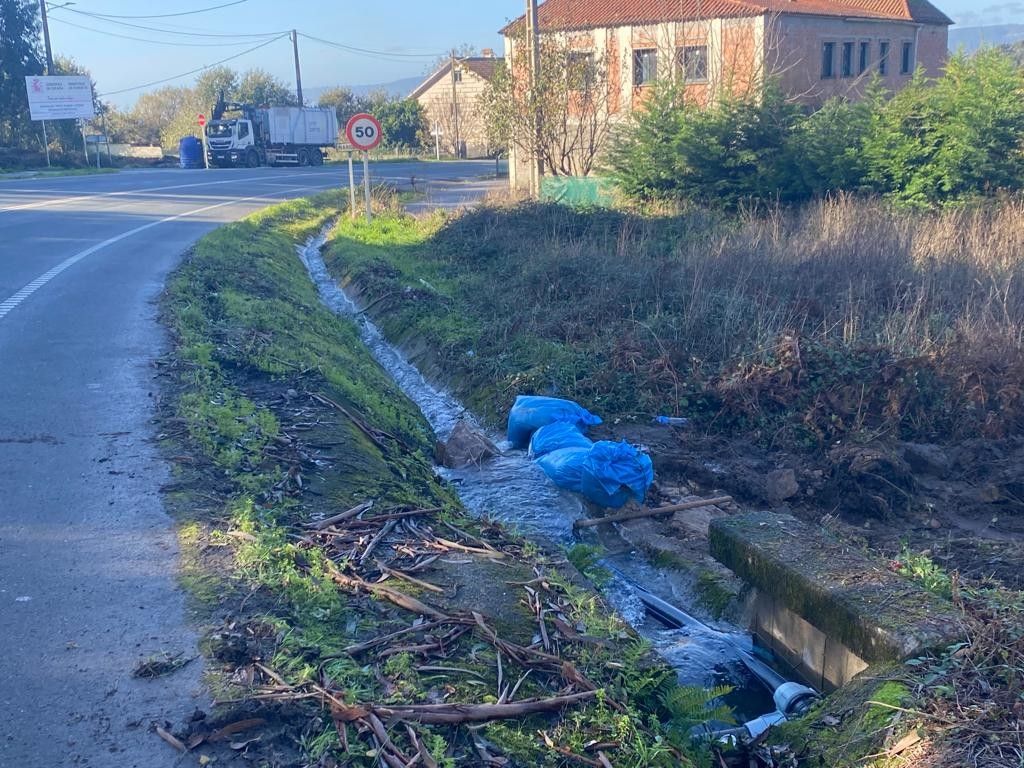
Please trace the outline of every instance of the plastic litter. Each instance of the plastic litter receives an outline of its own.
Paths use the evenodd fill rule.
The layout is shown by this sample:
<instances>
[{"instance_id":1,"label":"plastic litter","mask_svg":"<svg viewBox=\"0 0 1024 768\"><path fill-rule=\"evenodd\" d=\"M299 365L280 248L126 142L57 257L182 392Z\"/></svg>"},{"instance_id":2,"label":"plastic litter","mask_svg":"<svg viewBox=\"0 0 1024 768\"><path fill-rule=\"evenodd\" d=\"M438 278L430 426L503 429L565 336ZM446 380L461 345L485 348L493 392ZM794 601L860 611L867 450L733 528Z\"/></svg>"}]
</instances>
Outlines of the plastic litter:
<instances>
[{"instance_id":1,"label":"plastic litter","mask_svg":"<svg viewBox=\"0 0 1024 768\"><path fill-rule=\"evenodd\" d=\"M684 426L689 423L689 419L681 417L672 417L661 415L654 417L653 423L666 426Z\"/></svg>"},{"instance_id":2,"label":"plastic litter","mask_svg":"<svg viewBox=\"0 0 1024 768\"><path fill-rule=\"evenodd\" d=\"M639 502L643 501L654 478L653 464L650 458L636 447L624 442L602 441L594 444L584 462L581 481L581 492L590 500L600 506L612 508L622 507L632 498Z\"/></svg>"},{"instance_id":3,"label":"plastic litter","mask_svg":"<svg viewBox=\"0 0 1024 768\"><path fill-rule=\"evenodd\" d=\"M519 396L509 414L508 429L508 439L514 448L526 449L534 432L544 426L558 422L574 424L583 432L590 426L601 424L603 420L572 401L556 398L537 396Z\"/></svg>"},{"instance_id":4,"label":"plastic litter","mask_svg":"<svg viewBox=\"0 0 1024 768\"><path fill-rule=\"evenodd\" d=\"M542 427L535 432L530 442L529 452L531 457L539 458L553 451L565 448L584 448L588 449L593 446L593 442L583 434L575 424L558 422Z\"/></svg>"},{"instance_id":5,"label":"plastic litter","mask_svg":"<svg viewBox=\"0 0 1024 768\"><path fill-rule=\"evenodd\" d=\"M582 477L584 464L592 449L586 448L563 448L549 453L538 459L537 463L547 475L558 487L578 493L582 491Z\"/></svg>"}]
</instances>

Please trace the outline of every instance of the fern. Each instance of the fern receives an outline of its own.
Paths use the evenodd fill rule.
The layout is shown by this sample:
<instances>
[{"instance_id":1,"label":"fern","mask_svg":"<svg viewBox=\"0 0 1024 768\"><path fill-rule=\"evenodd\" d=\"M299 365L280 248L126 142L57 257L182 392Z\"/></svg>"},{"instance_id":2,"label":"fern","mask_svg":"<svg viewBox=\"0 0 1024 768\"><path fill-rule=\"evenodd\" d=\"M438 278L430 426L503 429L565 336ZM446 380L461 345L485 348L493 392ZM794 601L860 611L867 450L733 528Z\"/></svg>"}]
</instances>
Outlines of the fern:
<instances>
[{"instance_id":1,"label":"fern","mask_svg":"<svg viewBox=\"0 0 1024 768\"><path fill-rule=\"evenodd\" d=\"M695 686L678 686L661 695L661 703L671 716L670 727L680 730L686 730L695 725L711 720L716 720L731 724L737 722L732 709L727 704L715 702L733 691L733 687L724 685L707 689Z\"/></svg>"}]
</instances>

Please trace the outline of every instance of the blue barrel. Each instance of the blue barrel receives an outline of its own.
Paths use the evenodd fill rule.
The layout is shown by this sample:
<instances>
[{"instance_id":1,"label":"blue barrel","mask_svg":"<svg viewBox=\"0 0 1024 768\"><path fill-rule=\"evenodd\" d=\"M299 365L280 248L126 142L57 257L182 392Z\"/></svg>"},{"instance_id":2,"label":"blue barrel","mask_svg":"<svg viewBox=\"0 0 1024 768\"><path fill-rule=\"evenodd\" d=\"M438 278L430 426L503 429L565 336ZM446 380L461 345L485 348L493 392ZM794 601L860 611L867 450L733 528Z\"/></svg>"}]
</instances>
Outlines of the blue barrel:
<instances>
[{"instance_id":1,"label":"blue barrel","mask_svg":"<svg viewBox=\"0 0 1024 768\"><path fill-rule=\"evenodd\" d=\"M188 136L180 139L179 145L180 168L191 169L201 168L205 167L203 155L203 146L201 140L194 136Z\"/></svg>"}]
</instances>

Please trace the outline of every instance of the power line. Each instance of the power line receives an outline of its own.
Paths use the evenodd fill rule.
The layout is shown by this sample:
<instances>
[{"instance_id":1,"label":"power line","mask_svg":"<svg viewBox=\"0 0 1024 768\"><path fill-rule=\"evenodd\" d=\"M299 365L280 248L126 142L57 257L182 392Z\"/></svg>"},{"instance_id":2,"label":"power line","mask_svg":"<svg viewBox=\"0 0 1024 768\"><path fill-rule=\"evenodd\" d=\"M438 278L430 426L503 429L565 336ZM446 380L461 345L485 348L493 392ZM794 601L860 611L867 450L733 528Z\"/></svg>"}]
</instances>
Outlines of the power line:
<instances>
[{"instance_id":1,"label":"power line","mask_svg":"<svg viewBox=\"0 0 1024 768\"><path fill-rule=\"evenodd\" d=\"M228 7L239 5L249 1L250 0L233 0L233 1L218 5L205 8L188 11L174 13L151 15L121 15L103 14L97 13L93 15L108 19L155 19L185 16L204 13Z\"/></svg>"},{"instance_id":2,"label":"power line","mask_svg":"<svg viewBox=\"0 0 1024 768\"><path fill-rule=\"evenodd\" d=\"M443 53L427 53L421 54L394 52L380 51L360 48L315 37L304 33L299 33L304 37L308 39L331 47L350 52L370 56L389 59L417 58L428 59L434 59L448 55Z\"/></svg>"},{"instance_id":3,"label":"power line","mask_svg":"<svg viewBox=\"0 0 1024 768\"><path fill-rule=\"evenodd\" d=\"M146 25L135 24L106 17L100 15L64 6L53 9L72 13L106 23L115 24L120 26L152 32L189 37L212 38L232 38L236 39L243 38L255 39L283 34L287 34L288 30L282 30L263 33L242 33L230 34L222 33L188 32Z\"/></svg>"},{"instance_id":4,"label":"power line","mask_svg":"<svg viewBox=\"0 0 1024 768\"><path fill-rule=\"evenodd\" d=\"M243 56L253 52L281 39L288 36L291 33L285 33L277 37L259 44L247 50L207 65L170 77L131 87L99 94L99 96L111 96L163 84L207 70Z\"/></svg>"},{"instance_id":5,"label":"power line","mask_svg":"<svg viewBox=\"0 0 1024 768\"><path fill-rule=\"evenodd\" d=\"M143 38L106 31L74 23L55 16L52 20L64 25L106 36L153 44L169 45L177 47L216 47L249 45L252 40L230 42L226 41L221 42L193 43L178 41L158 40Z\"/></svg>"}]
</instances>

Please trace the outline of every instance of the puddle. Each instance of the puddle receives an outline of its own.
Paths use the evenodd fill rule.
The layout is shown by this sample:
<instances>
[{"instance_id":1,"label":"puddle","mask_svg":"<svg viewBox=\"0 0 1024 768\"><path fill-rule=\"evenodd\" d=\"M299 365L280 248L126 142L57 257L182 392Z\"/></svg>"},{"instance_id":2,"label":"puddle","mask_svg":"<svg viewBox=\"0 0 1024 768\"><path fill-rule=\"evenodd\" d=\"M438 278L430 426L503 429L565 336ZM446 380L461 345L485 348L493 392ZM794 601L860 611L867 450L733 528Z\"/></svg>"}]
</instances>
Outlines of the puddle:
<instances>
[{"instance_id":1,"label":"puddle","mask_svg":"<svg viewBox=\"0 0 1024 768\"><path fill-rule=\"evenodd\" d=\"M751 635L733 626L708 626L698 622L681 629L669 629L650 614L634 584L639 586L688 612L693 601L666 572L650 564L642 554L630 551L608 556L601 562L613 575L602 591L608 601L677 671L681 684L709 687L728 684L736 689L726 699L742 721L774 710L770 691L751 674L741 655L754 652ZM475 515L497 520L544 544L570 546L578 541L573 532L573 521L588 516L580 496L558 489L523 451L512 450L503 436L489 435L503 449L503 455L479 468L459 470L437 469L456 488L465 506ZM347 296L330 275L320 253L327 236L321 234L299 249L299 255L318 289L323 303L336 314L356 320L362 339L380 365L391 375L406 395L419 407L440 440L447 440L458 421L465 419L477 427L481 426L455 397L431 384L383 335Z\"/></svg>"}]
</instances>

